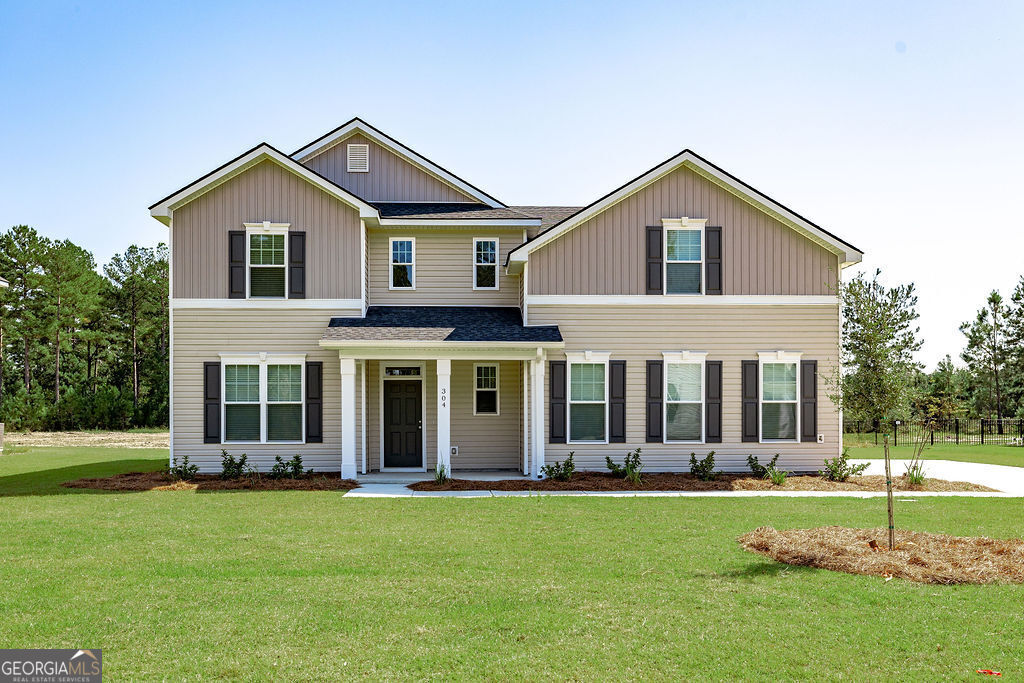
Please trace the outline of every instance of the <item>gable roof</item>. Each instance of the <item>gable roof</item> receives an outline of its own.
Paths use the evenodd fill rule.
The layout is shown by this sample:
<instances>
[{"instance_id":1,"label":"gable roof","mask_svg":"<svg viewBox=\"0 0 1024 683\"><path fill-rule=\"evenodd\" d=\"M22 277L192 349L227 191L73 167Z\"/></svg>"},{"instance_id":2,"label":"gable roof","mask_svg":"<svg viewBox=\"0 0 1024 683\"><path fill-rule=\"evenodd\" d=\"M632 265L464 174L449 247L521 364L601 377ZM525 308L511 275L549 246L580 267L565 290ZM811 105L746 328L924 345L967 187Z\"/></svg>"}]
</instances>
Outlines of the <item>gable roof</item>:
<instances>
[{"instance_id":1,"label":"gable roof","mask_svg":"<svg viewBox=\"0 0 1024 683\"><path fill-rule=\"evenodd\" d=\"M172 210L193 200L243 172L266 160L271 161L299 176L343 202L358 210L361 218L376 218L379 214L373 205L305 166L299 163L267 143L263 142L214 170L155 203L149 207L151 215L166 225L170 224Z\"/></svg>"},{"instance_id":2,"label":"gable roof","mask_svg":"<svg viewBox=\"0 0 1024 683\"><path fill-rule=\"evenodd\" d=\"M361 133L400 157L482 203L493 208L506 208L505 204L449 171L411 149L359 118L356 117L298 149L290 156L295 160L304 162L341 142L355 133Z\"/></svg>"},{"instance_id":3,"label":"gable roof","mask_svg":"<svg viewBox=\"0 0 1024 683\"><path fill-rule=\"evenodd\" d=\"M638 191L682 166L687 167L735 195L767 213L781 222L841 257L841 264L845 266L862 261L862 251L762 193L689 149L686 149L558 222L510 252L506 260L506 266L517 270L527 259L529 254Z\"/></svg>"}]
</instances>

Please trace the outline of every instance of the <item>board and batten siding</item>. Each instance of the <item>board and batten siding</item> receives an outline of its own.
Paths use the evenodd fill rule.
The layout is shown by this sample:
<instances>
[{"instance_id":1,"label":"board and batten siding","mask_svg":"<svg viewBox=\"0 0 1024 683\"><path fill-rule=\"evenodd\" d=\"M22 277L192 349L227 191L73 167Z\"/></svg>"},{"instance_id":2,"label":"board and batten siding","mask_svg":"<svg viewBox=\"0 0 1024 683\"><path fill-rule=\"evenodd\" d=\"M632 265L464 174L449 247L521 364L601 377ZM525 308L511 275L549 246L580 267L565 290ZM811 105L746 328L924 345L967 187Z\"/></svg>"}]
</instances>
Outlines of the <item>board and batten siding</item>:
<instances>
[{"instance_id":1,"label":"board and batten siding","mask_svg":"<svg viewBox=\"0 0 1024 683\"><path fill-rule=\"evenodd\" d=\"M341 463L341 392L340 365L337 351L320 348L318 342L332 315L360 315L358 310L326 313L322 311L255 311L212 309L175 309L173 320L173 430L174 456L180 458L186 455L205 472L219 472L221 468L221 448L236 456L247 453L249 462L265 472L273 465L275 454L287 460L296 454L302 455L304 466L326 472L339 472ZM250 352L287 353L305 353L307 361L323 361L323 443L295 445L255 444L203 444L203 362L220 362L219 353L246 353ZM357 451L361 446L360 379L356 377ZM356 466L361 467L361 451L356 454Z\"/></svg>"},{"instance_id":2,"label":"board and batten siding","mask_svg":"<svg viewBox=\"0 0 1024 683\"><path fill-rule=\"evenodd\" d=\"M303 164L367 201L475 202L478 201L364 136L357 133L324 151L301 160ZM348 173L347 156L348 144L367 144L369 155L369 172Z\"/></svg>"},{"instance_id":3,"label":"board and batten siding","mask_svg":"<svg viewBox=\"0 0 1024 683\"><path fill-rule=\"evenodd\" d=\"M290 224L290 230L306 231L306 297L316 299L357 299L361 297L360 273L361 229L358 211L271 161L263 161L174 211L171 230L173 269L172 296L176 298L228 298L228 230L244 230L244 223L276 222Z\"/></svg>"},{"instance_id":4,"label":"board and batten siding","mask_svg":"<svg viewBox=\"0 0 1024 683\"><path fill-rule=\"evenodd\" d=\"M521 387L522 365L517 361L499 361L499 415L473 415L474 363L483 361L453 360L452 365L450 411L451 446L459 446L459 456L451 456L452 471L491 469L520 469L522 465L522 406ZM380 376L382 364L395 365L411 364L411 361L367 361L367 408L368 460L370 470L379 470L381 465L382 432L380 419L381 401L381 387ZM422 382L427 434L426 468L431 471L436 466L437 428L436 361L425 361L425 375Z\"/></svg>"},{"instance_id":5,"label":"board and batten siding","mask_svg":"<svg viewBox=\"0 0 1024 683\"><path fill-rule=\"evenodd\" d=\"M497 230L492 228L435 229L431 228L403 229L367 229L368 305L440 305L519 306L519 277L506 275L503 265L509 251L522 242L522 229ZM389 238L415 237L415 290L389 290L390 261ZM473 290L474 259L473 238L495 238L499 240L498 277L499 288L495 290Z\"/></svg>"},{"instance_id":6,"label":"board and batten siding","mask_svg":"<svg viewBox=\"0 0 1024 683\"><path fill-rule=\"evenodd\" d=\"M833 295L839 267L838 257L757 208L689 169L682 167L673 171L559 237L530 255L529 293L543 295L637 295L646 293L645 274L646 226L660 226L663 218L707 218L707 226L721 226L723 243L723 293L727 295Z\"/></svg>"},{"instance_id":7,"label":"board and batten siding","mask_svg":"<svg viewBox=\"0 0 1024 683\"><path fill-rule=\"evenodd\" d=\"M627 361L626 442L609 444L546 444L546 462L562 460L573 450L577 468L605 470L605 455L620 462L627 451L640 447L646 471L688 471L691 451L702 457L714 449L718 468L728 471L747 471L746 455L758 455L762 462L780 452L779 467L792 471L820 470L824 458L839 454L840 423L838 410L828 397L828 380L838 363L839 317L838 305L804 306L561 306L530 304L530 324L558 324L566 344L565 351L611 352L611 359ZM741 360L757 360L759 352L781 350L801 353L804 360L818 360L818 433L824 434L824 443L745 443L741 441ZM646 443L646 360L662 360L662 352L707 351L707 360L723 361L722 444L670 444ZM545 387L545 435L550 424L549 386ZM563 351L548 351L547 360L564 360Z\"/></svg>"}]
</instances>

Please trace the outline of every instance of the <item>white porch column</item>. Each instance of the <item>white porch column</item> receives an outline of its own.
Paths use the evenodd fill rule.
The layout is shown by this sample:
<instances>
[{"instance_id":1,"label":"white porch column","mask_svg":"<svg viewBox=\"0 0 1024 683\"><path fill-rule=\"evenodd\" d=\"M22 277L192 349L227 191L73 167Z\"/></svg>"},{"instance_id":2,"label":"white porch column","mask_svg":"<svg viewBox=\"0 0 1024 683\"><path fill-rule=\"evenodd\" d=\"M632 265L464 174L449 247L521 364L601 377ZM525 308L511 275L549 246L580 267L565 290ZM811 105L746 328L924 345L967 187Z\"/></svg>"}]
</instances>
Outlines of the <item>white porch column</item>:
<instances>
[{"instance_id":1,"label":"white porch column","mask_svg":"<svg viewBox=\"0 0 1024 683\"><path fill-rule=\"evenodd\" d=\"M451 359L437 359L436 363L437 381L437 463L445 468L446 472L451 475L450 451L451 447L450 426L451 378Z\"/></svg>"},{"instance_id":2,"label":"white porch column","mask_svg":"<svg viewBox=\"0 0 1024 683\"><path fill-rule=\"evenodd\" d=\"M353 357L340 357L341 385L341 445L342 449L341 478L355 479L357 475L356 459L356 363Z\"/></svg>"},{"instance_id":3,"label":"white porch column","mask_svg":"<svg viewBox=\"0 0 1024 683\"><path fill-rule=\"evenodd\" d=\"M537 479L541 478L541 469L545 463L544 407L545 395L545 360L543 352L538 349L538 357L530 362L532 408L530 417L531 437L531 464L530 473L533 478Z\"/></svg>"}]
</instances>

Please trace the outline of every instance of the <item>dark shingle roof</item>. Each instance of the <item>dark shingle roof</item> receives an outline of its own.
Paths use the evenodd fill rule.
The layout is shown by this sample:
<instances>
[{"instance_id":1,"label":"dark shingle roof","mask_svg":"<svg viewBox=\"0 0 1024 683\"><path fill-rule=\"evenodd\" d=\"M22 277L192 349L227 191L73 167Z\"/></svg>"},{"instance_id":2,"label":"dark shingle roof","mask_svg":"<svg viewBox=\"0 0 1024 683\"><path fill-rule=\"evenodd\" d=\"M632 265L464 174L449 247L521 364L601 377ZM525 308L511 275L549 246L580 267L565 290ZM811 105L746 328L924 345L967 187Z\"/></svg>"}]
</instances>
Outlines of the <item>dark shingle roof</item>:
<instances>
[{"instance_id":1,"label":"dark shingle roof","mask_svg":"<svg viewBox=\"0 0 1024 683\"><path fill-rule=\"evenodd\" d=\"M370 306L364 318L333 317L322 338L326 341L397 341L468 342L561 342L562 338L557 325L524 327L519 309L509 307L397 306Z\"/></svg>"},{"instance_id":2,"label":"dark shingle roof","mask_svg":"<svg viewBox=\"0 0 1024 683\"><path fill-rule=\"evenodd\" d=\"M537 217L509 208L493 208L483 203L465 203L375 202L382 218L421 219L441 220L449 219L453 220L468 219L528 219Z\"/></svg>"},{"instance_id":3,"label":"dark shingle roof","mask_svg":"<svg viewBox=\"0 0 1024 683\"><path fill-rule=\"evenodd\" d=\"M515 206L510 208L532 217L540 218L542 222L540 228L542 230L546 229L581 210L584 207L556 206Z\"/></svg>"}]
</instances>

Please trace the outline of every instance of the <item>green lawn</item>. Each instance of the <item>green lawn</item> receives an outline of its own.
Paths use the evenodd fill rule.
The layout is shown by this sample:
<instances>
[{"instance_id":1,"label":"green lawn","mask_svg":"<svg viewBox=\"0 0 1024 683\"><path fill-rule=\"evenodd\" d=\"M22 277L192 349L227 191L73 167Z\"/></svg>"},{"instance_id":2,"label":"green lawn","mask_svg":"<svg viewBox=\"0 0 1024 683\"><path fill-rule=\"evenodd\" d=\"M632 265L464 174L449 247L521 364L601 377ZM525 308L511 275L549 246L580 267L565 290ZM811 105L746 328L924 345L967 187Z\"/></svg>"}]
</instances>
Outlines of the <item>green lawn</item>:
<instances>
[{"instance_id":1,"label":"green lawn","mask_svg":"<svg viewBox=\"0 0 1024 683\"><path fill-rule=\"evenodd\" d=\"M924 459L937 459L1024 467L1024 447L999 445L961 445L938 444L926 447L923 455ZM878 446L851 446L849 452L851 458L884 458L884 446ZM913 454L913 446L898 446L890 449L892 457L898 459L910 459Z\"/></svg>"},{"instance_id":2,"label":"green lawn","mask_svg":"<svg viewBox=\"0 0 1024 683\"><path fill-rule=\"evenodd\" d=\"M994 668L1015 679L1023 676L1024 586L928 586L784 566L740 550L734 538L757 526L884 525L885 501L844 499L628 499L560 497L469 499L346 499L334 492L92 493L55 488L58 479L163 465L164 451L37 449L0 458L0 642L5 647L101 647L110 679L203 678L293 679L380 678L839 678L970 678L978 668ZM897 523L927 531L1019 537L1024 499L925 498L898 504Z\"/></svg>"}]
</instances>

